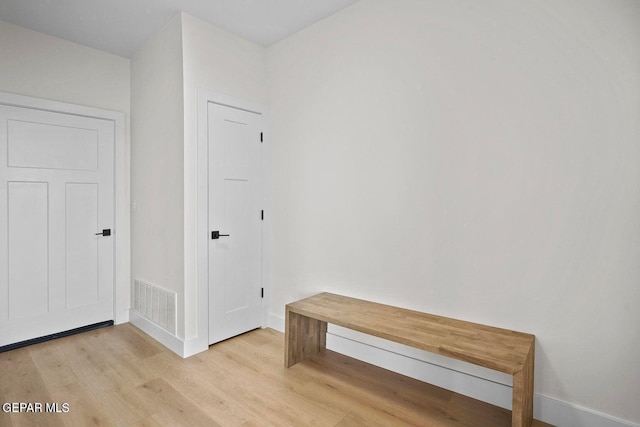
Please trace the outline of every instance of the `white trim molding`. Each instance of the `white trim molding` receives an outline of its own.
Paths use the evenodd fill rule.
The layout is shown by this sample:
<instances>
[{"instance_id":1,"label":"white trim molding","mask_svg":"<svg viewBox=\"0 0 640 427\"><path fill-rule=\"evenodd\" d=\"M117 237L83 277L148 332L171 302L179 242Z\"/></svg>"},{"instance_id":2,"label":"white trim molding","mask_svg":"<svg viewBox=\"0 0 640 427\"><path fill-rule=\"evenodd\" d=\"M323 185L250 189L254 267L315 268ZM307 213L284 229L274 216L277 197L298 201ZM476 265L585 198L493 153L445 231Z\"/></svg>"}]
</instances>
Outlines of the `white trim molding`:
<instances>
[{"instance_id":1,"label":"white trim molding","mask_svg":"<svg viewBox=\"0 0 640 427\"><path fill-rule=\"evenodd\" d=\"M266 126L266 116L265 109L260 105L210 90L200 88L197 93L197 238L196 242L197 250L196 260L197 266L197 336L192 339L193 343L185 353L191 355L207 349L209 341L209 299L208 278L209 274L208 257L208 104L213 103L260 114L262 118L263 133ZM267 269L266 264L268 257L265 241L267 220L262 225L262 284L265 296L262 301L262 327L266 327L268 319L266 314L267 300L269 294L265 277ZM265 200L265 185L266 169L264 163L268 156L267 139L263 139L263 156L262 185L263 200Z\"/></svg>"},{"instance_id":2,"label":"white trim molding","mask_svg":"<svg viewBox=\"0 0 640 427\"><path fill-rule=\"evenodd\" d=\"M131 291L130 280L130 256L129 252L130 242L130 216L126 174L125 122L123 113L115 111L39 98L0 92L0 104L74 115L112 121L114 126L115 143L114 148L114 216L115 220L113 237L115 250L114 259L114 324L128 323Z\"/></svg>"},{"instance_id":3,"label":"white trim molding","mask_svg":"<svg viewBox=\"0 0 640 427\"><path fill-rule=\"evenodd\" d=\"M380 339L357 338L360 334L330 325L327 335L327 348L334 351L391 371L422 381L510 410L511 406L512 387L508 384L474 375L417 358L410 354L403 354L390 342ZM636 424L582 407L539 394L534 394L534 418L558 427L640 427ZM269 314L269 327L284 333L285 322L283 317Z\"/></svg>"},{"instance_id":4,"label":"white trim molding","mask_svg":"<svg viewBox=\"0 0 640 427\"><path fill-rule=\"evenodd\" d=\"M130 323L182 358L186 358L206 350L208 346L203 350L201 341L196 338L184 340L172 334L138 313L134 310L131 310L130 317Z\"/></svg>"},{"instance_id":5,"label":"white trim molding","mask_svg":"<svg viewBox=\"0 0 640 427\"><path fill-rule=\"evenodd\" d=\"M132 324L163 345L181 357L188 357L184 355L184 342L180 339L141 315L134 310L130 310L130 323Z\"/></svg>"}]
</instances>

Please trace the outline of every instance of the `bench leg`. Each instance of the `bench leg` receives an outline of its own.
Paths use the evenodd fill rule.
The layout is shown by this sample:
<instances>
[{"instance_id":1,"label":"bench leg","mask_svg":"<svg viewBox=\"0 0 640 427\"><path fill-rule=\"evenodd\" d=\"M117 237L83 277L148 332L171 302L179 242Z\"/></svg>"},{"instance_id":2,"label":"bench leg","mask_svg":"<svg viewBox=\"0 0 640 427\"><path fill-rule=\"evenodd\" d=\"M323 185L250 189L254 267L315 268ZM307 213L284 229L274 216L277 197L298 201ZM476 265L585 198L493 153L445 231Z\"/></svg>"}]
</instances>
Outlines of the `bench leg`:
<instances>
[{"instance_id":1,"label":"bench leg","mask_svg":"<svg viewBox=\"0 0 640 427\"><path fill-rule=\"evenodd\" d=\"M533 402L534 380L534 360L535 344L532 344L524 366L522 371L514 374L513 381L512 419L512 427L530 427L533 420Z\"/></svg>"},{"instance_id":2,"label":"bench leg","mask_svg":"<svg viewBox=\"0 0 640 427\"><path fill-rule=\"evenodd\" d=\"M290 367L303 360L309 355L317 353L326 348L326 339L327 323L292 312L287 309L285 321L285 357L284 364L286 368Z\"/></svg>"}]
</instances>

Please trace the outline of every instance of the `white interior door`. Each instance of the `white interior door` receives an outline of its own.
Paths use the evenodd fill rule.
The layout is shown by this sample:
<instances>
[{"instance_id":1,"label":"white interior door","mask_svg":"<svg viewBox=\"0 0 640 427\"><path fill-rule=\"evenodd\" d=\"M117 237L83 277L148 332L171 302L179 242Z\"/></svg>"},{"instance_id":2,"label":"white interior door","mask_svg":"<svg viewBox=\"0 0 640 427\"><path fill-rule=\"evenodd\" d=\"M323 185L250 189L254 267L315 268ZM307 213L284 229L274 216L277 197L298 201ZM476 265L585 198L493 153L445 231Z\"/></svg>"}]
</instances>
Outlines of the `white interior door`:
<instances>
[{"instance_id":1,"label":"white interior door","mask_svg":"<svg viewBox=\"0 0 640 427\"><path fill-rule=\"evenodd\" d=\"M261 205L261 175L262 153L260 128L261 118L259 114L208 102L209 190L209 344L215 343L261 326L261 303L262 295L261 272L261 228L262 224Z\"/></svg>"},{"instance_id":2,"label":"white interior door","mask_svg":"<svg viewBox=\"0 0 640 427\"><path fill-rule=\"evenodd\" d=\"M0 105L0 346L48 335L114 319L114 241L111 235L95 235L106 229L114 232L114 149L115 133L113 121L20 107Z\"/></svg>"}]
</instances>

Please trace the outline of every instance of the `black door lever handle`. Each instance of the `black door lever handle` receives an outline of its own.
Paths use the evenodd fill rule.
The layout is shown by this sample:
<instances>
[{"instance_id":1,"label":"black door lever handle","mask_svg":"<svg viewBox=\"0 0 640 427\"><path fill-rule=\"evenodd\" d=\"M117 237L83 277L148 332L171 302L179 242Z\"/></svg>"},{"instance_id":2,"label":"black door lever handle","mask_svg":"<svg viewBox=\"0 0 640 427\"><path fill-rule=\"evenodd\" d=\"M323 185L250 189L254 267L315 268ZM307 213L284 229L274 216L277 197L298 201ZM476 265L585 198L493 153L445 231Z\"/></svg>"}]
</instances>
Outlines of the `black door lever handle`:
<instances>
[{"instance_id":1,"label":"black door lever handle","mask_svg":"<svg viewBox=\"0 0 640 427\"><path fill-rule=\"evenodd\" d=\"M218 231L212 231L211 234L211 239L219 239L219 237L227 237L231 235L227 234L220 234L220 232Z\"/></svg>"},{"instance_id":2,"label":"black door lever handle","mask_svg":"<svg viewBox=\"0 0 640 427\"><path fill-rule=\"evenodd\" d=\"M105 236L110 236L111 234L111 230L109 229L102 229L104 230L100 233L95 233L96 236L100 235Z\"/></svg>"}]
</instances>

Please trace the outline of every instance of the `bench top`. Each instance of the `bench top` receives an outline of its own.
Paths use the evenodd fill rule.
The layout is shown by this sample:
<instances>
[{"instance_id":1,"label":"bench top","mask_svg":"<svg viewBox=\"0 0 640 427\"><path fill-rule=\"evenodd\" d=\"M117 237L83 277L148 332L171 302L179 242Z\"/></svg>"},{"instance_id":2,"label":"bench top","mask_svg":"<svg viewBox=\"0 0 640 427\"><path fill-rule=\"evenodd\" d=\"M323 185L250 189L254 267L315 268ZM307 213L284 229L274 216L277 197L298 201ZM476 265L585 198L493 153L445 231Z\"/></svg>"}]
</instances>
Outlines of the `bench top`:
<instances>
[{"instance_id":1,"label":"bench top","mask_svg":"<svg viewBox=\"0 0 640 427\"><path fill-rule=\"evenodd\" d=\"M389 340L513 375L521 371L534 345L535 339L533 335L444 317L328 293L323 293L291 303L286 306L287 311Z\"/></svg>"}]
</instances>

